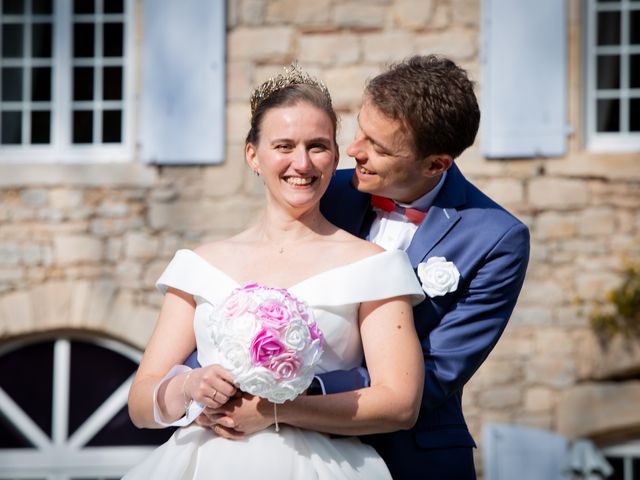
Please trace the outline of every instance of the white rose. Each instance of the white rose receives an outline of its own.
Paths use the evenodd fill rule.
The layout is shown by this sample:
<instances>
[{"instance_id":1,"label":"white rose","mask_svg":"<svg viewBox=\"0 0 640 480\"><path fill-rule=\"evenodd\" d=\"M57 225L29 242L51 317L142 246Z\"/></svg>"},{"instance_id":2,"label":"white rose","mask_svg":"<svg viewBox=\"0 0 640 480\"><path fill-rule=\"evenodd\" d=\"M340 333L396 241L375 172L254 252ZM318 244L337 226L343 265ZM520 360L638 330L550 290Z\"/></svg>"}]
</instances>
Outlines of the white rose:
<instances>
[{"instance_id":1,"label":"white rose","mask_svg":"<svg viewBox=\"0 0 640 480\"><path fill-rule=\"evenodd\" d=\"M460 276L459 272L455 265L451 262L446 261L446 257L431 257L425 262L418 264L417 273L422 283L423 290L431 297L441 296L454 291L458 288L458 284Z\"/></svg>"},{"instance_id":2,"label":"white rose","mask_svg":"<svg viewBox=\"0 0 640 480\"><path fill-rule=\"evenodd\" d=\"M224 339L220 345L220 352L222 357L221 362L222 366L230 371L235 376L241 375L248 371L252 366L248 348L240 342L229 339Z\"/></svg>"},{"instance_id":3,"label":"white rose","mask_svg":"<svg viewBox=\"0 0 640 480\"><path fill-rule=\"evenodd\" d=\"M270 372L266 368L260 367L256 367L236 377L235 381L241 390L250 394L265 397L270 393L275 386L275 380Z\"/></svg>"},{"instance_id":4,"label":"white rose","mask_svg":"<svg viewBox=\"0 0 640 480\"><path fill-rule=\"evenodd\" d=\"M288 400L292 400L298 396L300 392L292 385L287 382L281 382L278 386L269 392L265 397L270 401L276 403L282 403Z\"/></svg>"},{"instance_id":5,"label":"white rose","mask_svg":"<svg viewBox=\"0 0 640 480\"><path fill-rule=\"evenodd\" d=\"M247 313L236 318L227 319L225 323L226 333L228 336L244 343L249 344L259 329L259 325L254 315L250 313Z\"/></svg>"},{"instance_id":6,"label":"white rose","mask_svg":"<svg viewBox=\"0 0 640 480\"><path fill-rule=\"evenodd\" d=\"M301 321L294 320L287 326L283 337L284 343L287 347L296 351L302 350L306 345L310 337L307 325Z\"/></svg>"}]
</instances>

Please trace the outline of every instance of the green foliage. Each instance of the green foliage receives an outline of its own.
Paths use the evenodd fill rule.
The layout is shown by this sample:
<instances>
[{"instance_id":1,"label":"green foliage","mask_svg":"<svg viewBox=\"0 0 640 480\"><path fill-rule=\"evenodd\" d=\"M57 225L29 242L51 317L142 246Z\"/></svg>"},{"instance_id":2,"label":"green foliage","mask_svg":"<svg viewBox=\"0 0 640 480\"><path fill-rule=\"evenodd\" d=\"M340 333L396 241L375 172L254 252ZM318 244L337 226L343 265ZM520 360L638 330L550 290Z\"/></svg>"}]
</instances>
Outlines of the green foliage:
<instances>
[{"instance_id":1,"label":"green foliage","mask_svg":"<svg viewBox=\"0 0 640 480\"><path fill-rule=\"evenodd\" d=\"M603 307L595 308L590 317L591 324L596 332L607 338L620 334L626 337L640 337L640 266L628 266L623 273L623 281L619 287L607 293L607 304Z\"/></svg>"}]
</instances>

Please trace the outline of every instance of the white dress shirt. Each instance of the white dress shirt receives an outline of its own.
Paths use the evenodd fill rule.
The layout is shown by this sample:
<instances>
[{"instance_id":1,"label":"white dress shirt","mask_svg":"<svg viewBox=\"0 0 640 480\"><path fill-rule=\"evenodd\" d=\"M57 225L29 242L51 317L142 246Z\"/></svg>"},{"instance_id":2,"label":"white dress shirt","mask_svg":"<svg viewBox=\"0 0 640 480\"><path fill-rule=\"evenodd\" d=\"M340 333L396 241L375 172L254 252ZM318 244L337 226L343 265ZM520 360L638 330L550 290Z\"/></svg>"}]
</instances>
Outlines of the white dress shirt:
<instances>
[{"instance_id":1,"label":"white dress shirt","mask_svg":"<svg viewBox=\"0 0 640 480\"><path fill-rule=\"evenodd\" d=\"M402 213L396 212L389 212L379 209L374 209L376 216L371 226L367 240L377 244L387 250L395 249L406 250L410 244L413 237L419 226L408 220ZM447 172L444 172L436 186L426 194L410 204L404 204L396 202L399 206L407 208L416 208L423 211L427 211L432 204L435 198L441 189L445 179Z\"/></svg>"}]
</instances>

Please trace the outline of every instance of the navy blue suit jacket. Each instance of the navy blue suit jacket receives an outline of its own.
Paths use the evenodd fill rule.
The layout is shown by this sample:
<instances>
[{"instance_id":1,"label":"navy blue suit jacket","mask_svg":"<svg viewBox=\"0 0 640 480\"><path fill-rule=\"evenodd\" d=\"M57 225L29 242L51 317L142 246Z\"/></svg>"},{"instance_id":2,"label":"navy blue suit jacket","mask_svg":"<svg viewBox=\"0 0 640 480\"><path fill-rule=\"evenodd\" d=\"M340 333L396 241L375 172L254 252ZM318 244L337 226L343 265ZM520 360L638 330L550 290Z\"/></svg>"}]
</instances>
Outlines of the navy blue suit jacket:
<instances>
[{"instance_id":1,"label":"navy blue suit jacket","mask_svg":"<svg viewBox=\"0 0 640 480\"><path fill-rule=\"evenodd\" d=\"M384 458L395 478L457 478L438 474L430 463L441 463L446 470L457 458L435 460L436 448L446 453L457 447L467 447L468 453L475 444L466 425L461 406L463 387L489 354L507 325L523 283L529 256L529 233L526 226L471 184L454 164L448 171L444 184L406 251L414 268L431 257L438 256L454 263L460 272L459 286L455 292L425 300L414 308L414 320L425 358L425 382L421 410L416 424L412 430L365 437ZM365 238L375 215L370 208L370 196L357 191L351 183L353 169L338 171L322 201L321 207L324 214L331 222L357 236Z\"/></svg>"}]
</instances>

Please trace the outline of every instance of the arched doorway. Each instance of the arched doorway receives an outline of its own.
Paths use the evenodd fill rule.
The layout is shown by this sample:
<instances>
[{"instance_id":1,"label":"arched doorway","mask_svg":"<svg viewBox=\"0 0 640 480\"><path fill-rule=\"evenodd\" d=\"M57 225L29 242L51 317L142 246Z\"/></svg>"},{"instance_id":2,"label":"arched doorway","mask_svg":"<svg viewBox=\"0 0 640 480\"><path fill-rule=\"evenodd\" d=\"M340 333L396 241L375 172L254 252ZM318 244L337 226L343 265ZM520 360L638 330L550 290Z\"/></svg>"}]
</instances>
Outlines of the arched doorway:
<instances>
[{"instance_id":1,"label":"arched doorway","mask_svg":"<svg viewBox=\"0 0 640 480\"><path fill-rule=\"evenodd\" d=\"M93 480L118 478L171 434L170 430L139 430L130 423L126 407L128 390L141 356L139 351L117 341L90 335L78 334L19 339L0 345L0 479Z\"/></svg>"}]
</instances>

